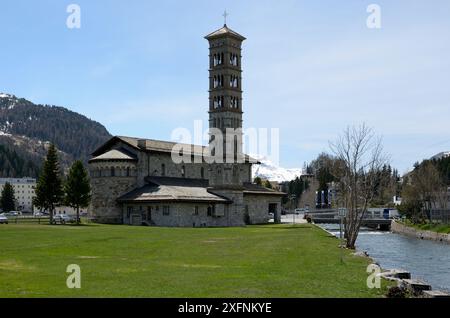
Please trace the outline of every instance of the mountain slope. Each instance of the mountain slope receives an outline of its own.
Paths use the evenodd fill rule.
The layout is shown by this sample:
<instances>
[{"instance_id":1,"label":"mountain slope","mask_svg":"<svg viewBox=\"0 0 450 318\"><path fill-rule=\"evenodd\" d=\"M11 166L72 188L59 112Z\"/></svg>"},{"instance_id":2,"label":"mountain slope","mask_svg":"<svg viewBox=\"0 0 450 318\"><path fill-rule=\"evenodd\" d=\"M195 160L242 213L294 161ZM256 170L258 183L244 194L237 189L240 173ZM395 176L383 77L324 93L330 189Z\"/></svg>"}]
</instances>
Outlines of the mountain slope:
<instances>
[{"instance_id":1,"label":"mountain slope","mask_svg":"<svg viewBox=\"0 0 450 318\"><path fill-rule=\"evenodd\" d=\"M290 169L281 167L276 165L266 158L258 158L258 156L251 156L258 159L262 164L256 164L252 166L252 172L253 178L258 177L262 179L266 179L270 181L274 181L281 182L294 180L296 177L300 177L303 173L303 169L299 168L292 168Z\"/></svg>"},{"instance_id":2,"label":"mountain slope","mask_svg":"<svg viewBox=\"0 0 450 318\"><path fill-rule=\"evenodd\" d=\"M31 160L39 167L50 142L55 144L58 150L63 168L67 167L75 159L87 160L91 152L111 137L106 128L97 122L91 120L84 116L62 107L46 105L37 105L25 99L12 95L0 93L0 143L5 149L14 150L24 161ZM2 173L4 164L0 161L0 173ZM17 175L11 175L18 178L23 172L16 171Z\"/></svg>"}]
</instances>

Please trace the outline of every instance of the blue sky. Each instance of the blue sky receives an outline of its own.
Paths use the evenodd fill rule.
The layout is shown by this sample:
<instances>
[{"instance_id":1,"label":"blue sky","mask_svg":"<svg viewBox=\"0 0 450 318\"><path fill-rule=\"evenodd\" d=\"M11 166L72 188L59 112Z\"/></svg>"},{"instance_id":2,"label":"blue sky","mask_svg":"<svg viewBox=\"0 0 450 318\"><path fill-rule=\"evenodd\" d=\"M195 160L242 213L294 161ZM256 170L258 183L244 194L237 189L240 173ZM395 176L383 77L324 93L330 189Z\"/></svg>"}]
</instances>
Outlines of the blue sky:
<instances>
[{"instance_id":1,"label":"blue sky","mask_svg":"<svg viewBox=\"0 0 450 318\"><path fill-rule=\"evenodd\" d=\"M300 167L321 152L329 150L328 143L348 125L365 122L383 136L386 151L390 154L392 164L403 173L416 161L450 149L450 2L445 0L349 1L260 1L186 1L42 0L38 1L0 0L0 92L11 93L38 103L62 105L100 122L113 134L169 140L173 129L179 127L193 128L193 121L197 119L207 120L208 60L208 45L203 36L222 26L224 8L229 12L228 26L247 37L243 49L244 126L249 127L280 128L280 164L286 167ZM370 29L366 27L367 6L372 3L380 4L382 29ZM71 2L81 6L81 29L68 29L66 8Z\"/></svg>"}]
</instances>

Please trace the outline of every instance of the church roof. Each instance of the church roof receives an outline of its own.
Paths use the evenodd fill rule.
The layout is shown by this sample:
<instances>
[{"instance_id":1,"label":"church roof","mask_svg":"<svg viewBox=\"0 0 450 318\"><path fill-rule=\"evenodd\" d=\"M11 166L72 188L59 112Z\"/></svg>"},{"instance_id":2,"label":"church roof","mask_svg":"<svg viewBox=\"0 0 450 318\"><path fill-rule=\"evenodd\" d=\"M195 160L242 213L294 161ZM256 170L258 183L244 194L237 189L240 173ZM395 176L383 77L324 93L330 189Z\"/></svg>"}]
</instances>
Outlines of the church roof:
<instances>
[{"instance_id":1,"label":"church roof","mask_svg":"<svg viewBox=\"0 0 450 318\"><path fill-rule=\"evenodd\" d=\"M116 149L112 149L112 150L106 152L98 156L94 157L89 160L89 162L98 161L121 160L133 161L138 160L132 156L128 154L124 151Z\"/></svg>"},{"instance_id":2,"label":"church roof","mask_svg":"<svg viewBox=\"0 0 450 318\"><path fill-rule=\"evenodd\" d=\"M174 146L178 144L186 146L182 149L186 151L190 149L191 152L187 153L196 156L200 156L208 153L207 146L198 145L192 144L185 144L173 142L150 139L146 139L133 137L121 136L114 136L104 144L92 153L93 156L99 156L113 146L116 142L121 141L138 150L158 152L171 153ZM245 162L251 162L257 164L261 163L259 161L245 154Z\"/></svg>"},{"instance_id":3,"label":"church roof","mask_svg":"<svg viewBox=\"0 0 450 318\"><path fill-rule=\"evenodd\" d=\"M211 40L212 39L225 36L231 36L236 38L242 41L246 39L245 37L227 27L226 23L223 27L205 36L205 39Z\"/></svg>"},{"instance_id":4,"label":"church roof","mask_svg":"<svg viewBox=\"0 0 450 318\"><path fill-rule=\"evenodd\" d=\"M135 147L140 148L139 144L139 140L145 141L145 150L148 150L158 152L172 152L173 147L178 144L186 146L191 149L193 155L202 155L204 150L206 146L186 144L174 142L157 140L151 139L146 139L130 137L122 136L117 136L118 138Z\"/></svg>"},{"instance_id":5,"label":"church roof","mask_svg":"<svg viewBox=\"0 0 450 318\"><path fill-rule=\"evenodd\" d=\"M245 194L264 195L275 195L282 196L287 194L283 192L282 192L272 189L267 188L257 184L246 182L248 183L244 183L244 196Z\"/></svg>"},{"instance_id":6,"label":"church roof","mask_svg":"<svg viewBox=\"0 0 450 318\"><path fill-rule=\"evenodd\" d=\"M208 192L208 181L201 179L175 178L171 177L146 177L147 184L124 195L117 199L118 202L125 203L163 202L187 202L220 203L231 203L232 201L227 198Z\"/></svg>"}]
</instances>

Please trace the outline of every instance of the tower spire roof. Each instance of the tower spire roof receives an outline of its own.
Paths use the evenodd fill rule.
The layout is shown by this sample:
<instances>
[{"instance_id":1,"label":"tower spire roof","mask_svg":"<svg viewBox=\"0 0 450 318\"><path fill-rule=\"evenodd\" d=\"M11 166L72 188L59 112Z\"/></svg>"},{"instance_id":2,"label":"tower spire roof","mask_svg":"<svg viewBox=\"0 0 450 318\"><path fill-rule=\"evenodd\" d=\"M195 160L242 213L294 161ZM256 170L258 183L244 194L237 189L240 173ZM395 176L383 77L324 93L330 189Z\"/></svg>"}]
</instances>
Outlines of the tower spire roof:
<instances>
[{"instance_id":1,"label":"tower spire roof","mask_svg":"<svg viewBox=\"0 0 450 318\"><path fill-rule=\"evenodd\" d=\"M227 36L231 36L236 38L242 41L246 39L245 37L234 31L229 28L225 23L223 27L205 36L205 39L210 40L215 38Z\"/></svg>"}]
</instances>

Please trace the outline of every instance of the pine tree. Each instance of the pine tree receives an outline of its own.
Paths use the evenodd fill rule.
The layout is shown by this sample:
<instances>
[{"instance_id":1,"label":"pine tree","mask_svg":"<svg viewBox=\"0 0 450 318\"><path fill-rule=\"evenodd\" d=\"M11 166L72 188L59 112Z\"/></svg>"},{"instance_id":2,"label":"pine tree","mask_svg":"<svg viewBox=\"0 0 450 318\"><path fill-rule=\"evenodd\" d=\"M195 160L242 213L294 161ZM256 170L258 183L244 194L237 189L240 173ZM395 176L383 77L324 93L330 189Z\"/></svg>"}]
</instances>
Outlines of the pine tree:
<instances>
[{"instance_id":1,"label":"pine tree","mask_svg":"<svg viewBox=\"0 0 450 318\"><path fill-rule=\"evenodd\" d=\"M272 185L269 180L265 180L264 185L265 188L272 189Z\"/></svg>"},{"instance_id":2,"label":"pine tree","mask_svg":"<svg viewBox=\"0 0 450 318\"><path fill-rule=\"evenodd\" d=\"M50 223L53 224L53 217L55 206L61 203L64 194L60 174L57 153L55 146L51 144L48 150L47 156L42 169L36 188L36 196L32 203L36 206L48 210L50 214Z\"/></svg>"},{"instance_id":3,"label":"pine tree","mask_svg":"<svg viewBox=\"0 0 450 318\"><path fill-rule=\"evenodd\" d=\"M81 161L75 161L70 169L69 174L65 183L64 188L65 195L64 200L65 204L72 207L76 209L77 215L77 223L78 225L80 220L79 215L79 211L80 207L87 207L89 204L91 198L90 193L91 190L88 175Z\"/></svg>"},{"instance_id":4,"label":"pine tree","mask_svg":"<svg viewBox=\"0 0 450 318\"><path fill-rule=\"evenodd\" d=\"M0 206L4 212L7 212L15 210L15 198L14 189L12 185L8 182L6 182L2 190L0 200Z\"/></svg>"}]
</instances>

